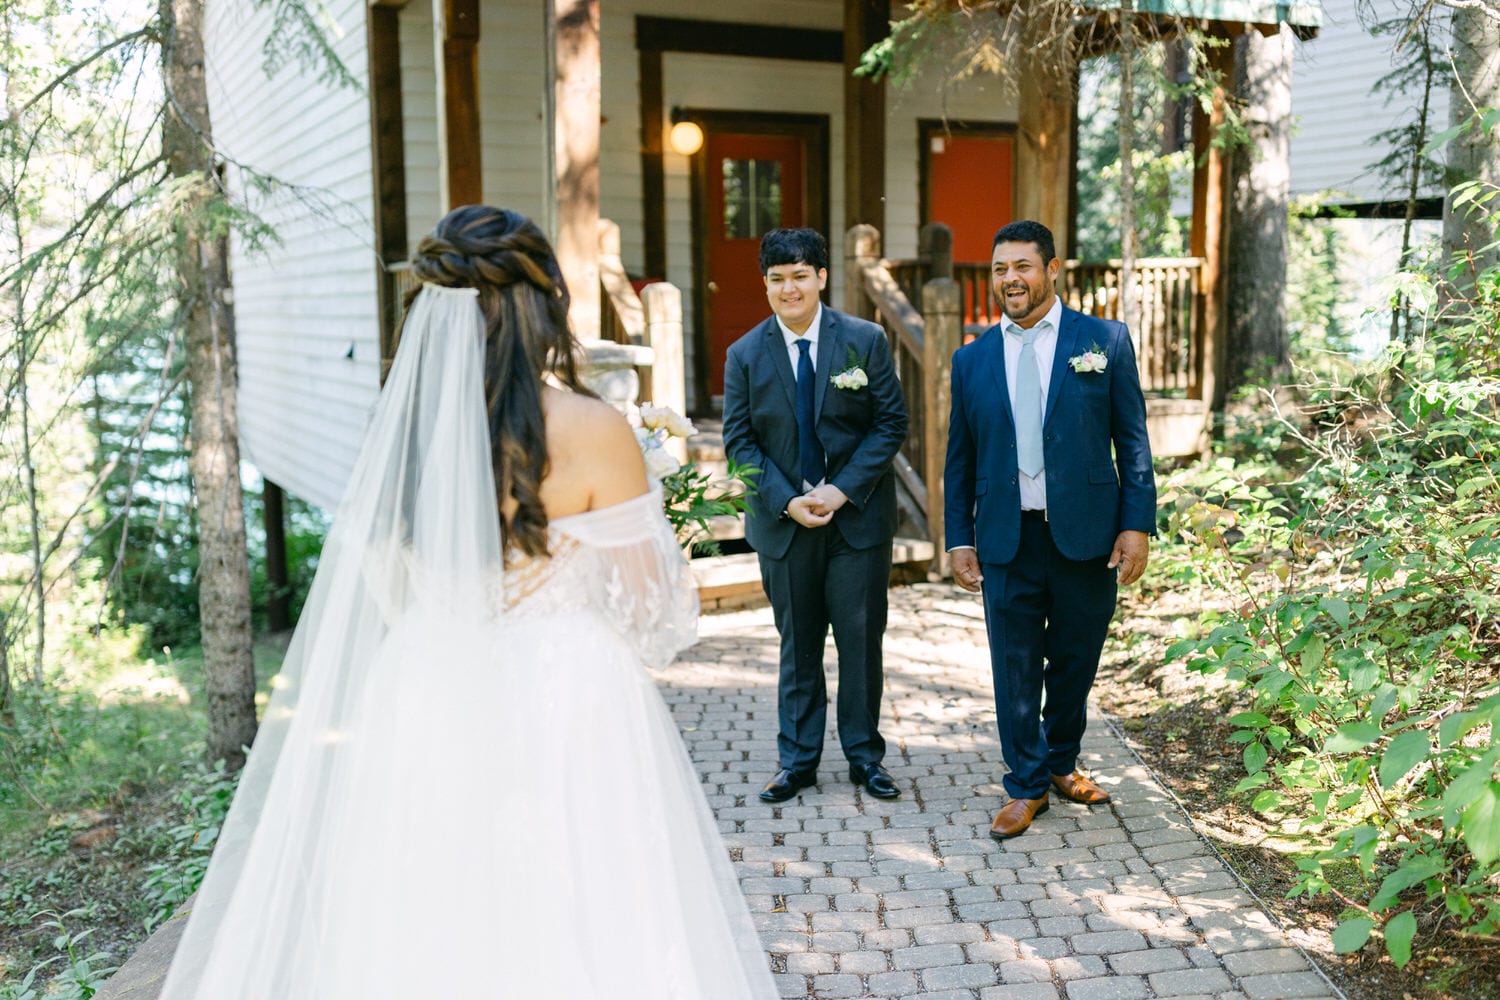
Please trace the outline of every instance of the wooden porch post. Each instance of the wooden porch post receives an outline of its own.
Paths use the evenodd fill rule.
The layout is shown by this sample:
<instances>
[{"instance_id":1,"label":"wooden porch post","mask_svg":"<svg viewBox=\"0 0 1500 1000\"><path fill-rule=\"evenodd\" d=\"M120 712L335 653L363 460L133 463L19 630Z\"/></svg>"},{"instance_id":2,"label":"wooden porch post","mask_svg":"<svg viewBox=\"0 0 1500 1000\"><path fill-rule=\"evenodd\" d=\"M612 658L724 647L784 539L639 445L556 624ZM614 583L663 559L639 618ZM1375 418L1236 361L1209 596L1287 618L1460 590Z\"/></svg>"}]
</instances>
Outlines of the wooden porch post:
<instances>
[{"instance_id":1,"label":"wooden porch post","mask_svg":"<svg viewBox=\"0 0 1500 1000\"><path fill-rule=\"evenodd\" d=\"M922 417L924 468L922 472L927 491L926 520L935 551L930 573L940 579L949 575L950 565L945 546L944 501L944 474L951 403L951 357L962 344L962 306L959 286L949 275L929 280L923 287L921 296L924 325L922 398L925 412Z\"/></svg>"},{"instance_id":2,"label":"wooden porch post","mask_svg":"<svg viewBox=\"0 0 1500 1000\"><path fill-rule=\"evenodd\" d=\"M869 298L864 294L863 267L881 260L881 240L879 231L871 225L861 224L848 229L844 243L844 281L845 285L843 311L857 317L873 320L874 310Z\"/></svg>"},{"instance_id":3,"label":"wooden porch post","mask_svg":"<svg viewBox=\"0 0 1500 1000\"><path fill-rule=\"evenodd\" d=\"M281 632L291 628L290 593L285 535L284 491L277 483L265 479L263 487L263 526L265 534L265 551L267 586L267 622L270 632Z\"/></svg>"},{"instance_id":4,"label":"wooden porch post","mask_svg":"<svg viewBox=\"0 0 1500 1000\"><path fill-rule=\"evenodd\" d=\"M845 228L863 223L885 231L885 153L886 131L885 84L883 79L877 82L853 74L862 53L889 33L890 0L845 0L844 7Z\"/></svg>"},{"instance_id":5,"label":"wooden porch post","mask_svg":"<svg viewBox=\"0 0 1500 1000\"><path fill-rule=\"evenodd\" d=\"M1059 259L1067 261L1072 251L1069 242L1072 230L1072 200L1076 97L1073 90L1077 75L1074 70L1076 55L1070 57L1068 66L1042 66L1020 72L1018 81L1019 115L1016 151L1016 199L1014 213L1015 219L1031 219L1045 224L1053 232ZM997 220L997 227L1012 220ZM1043 53L1051 50L1039 47Z\"/></svg>"},{"instance_id":6,"label":"wooden porch post","mask_svg":"<svg viewBox=\"0 0 1500 1000\"><path fill-rule=\"evenodd\" d=\"M479 0L441 0L439 29L435 34L439 43L440 71L437 78L440 92L437 109L439 118L440 196L445 211L454 207L483 202L481 161L478 74Z\"/></svg>"},{"instance_id":7,"label":"wooden porch post","mask_svg":"<svg viewBox=\"0 0 1500 1000\"><path fill-rule=\"evenodd\" d=\"M571 296L570 317L575 335L582 339L598 339L601 327L600 280L598 262L600 112L601 67L598 0L553 0L554 51L556 68L553 133L557 218L554 246Z\"/></svg>"},{"instance_id":8,"label":"wooden porch post","mask_svg":"<svg viewBox=\"0 0 1500 1000\"><path fill-rule=\"evenodd\" d=\"M1228 245L1229 175L1227 156L1210 141L1225 120L1226 87L1232 79L1234 52L1232 44L1207 49L1206 58L1218 81L1208 113L1195 105L1192 128L1195 164L1193 183L1193 210L1190 233L1190 253L1204 260L1201 273L1201 313L1198 325L1202 341L1200 346L1197 397L1204 400L1207 416L1222 411L1224 400L1225 343L1227 326L1225 265ZM1203 446L1212 428L1206 424Z\"/></svg>"},{"instance_id":9,"label":"wooden porch post","mask_svg":"<svg viewBox=\"0 0 1500 1000\"><path fill-rule=\"evenodd\" d=\"M367 11L367 40L373 188L375 200L373 219L379 271L377 279L381 361L379 375L382 385L394 356L401 308L390 266L405 260L407 254L406 185L404 169L404 118L401 92L399 12L406 0L373 0Z\"/></svg>"}]
</instances>

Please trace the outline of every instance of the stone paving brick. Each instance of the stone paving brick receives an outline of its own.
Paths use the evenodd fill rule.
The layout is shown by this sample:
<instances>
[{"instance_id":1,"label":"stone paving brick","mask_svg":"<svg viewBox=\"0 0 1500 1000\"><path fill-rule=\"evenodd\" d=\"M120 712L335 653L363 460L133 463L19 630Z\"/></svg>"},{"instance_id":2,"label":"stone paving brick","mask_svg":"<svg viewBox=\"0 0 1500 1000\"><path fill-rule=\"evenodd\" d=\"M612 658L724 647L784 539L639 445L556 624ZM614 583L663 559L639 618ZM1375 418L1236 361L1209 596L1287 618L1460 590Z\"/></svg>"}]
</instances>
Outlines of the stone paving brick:
<instances>
[{"instance_id":1,"label":"stone paving brick","mask_svg":"<svg viewBox=\"0 0 1500 1000\"><path fill-rule=\"evenodd\" d=\"M839 971L854 974L868 974L889 971L890 956L885 951L849 951L836 956Z\"/></svg>"},{"instance_id":2,"label":"stone paving brick","mask_svg":"<svg viewBox=\"0 0 1500 1000\"><path fill-rule=\"evenodd\" d=\"M988 662L979 601L947 587L924 584L892 590L885 668L891 681L888 766L907 794L894 801L877 801L849 782L830 759L819 784L780 806L763 806L754 796L776 765L776 637L766 608L703 618L702 641L678 662L654 674L689 750L763 941L778 968L777 989L784 996L927 998L931 1000L1115 1000L1212 995L1218 1000L1326 996L1330 990L1226 869L1154 779L1100 719L1092 719L1079 765L1113 792L1112 805L1092 808L1060 800L1022 836L999 844L987 837L990 817L1006 802L991 697L973 678ZM825 744L836 748L836 720L831 712Z\"/></svg>"},{"instance_id":3,"label":"stone paving brick","mask_svg":"<svg viewBox=\"0 0 1500 1000\"><path fill-rule=\"evenodd\" d=\"M1190 967L1189 961L1182 951L1174 948L1155 948L1108 955L1107 959L1110 967L1118 974L1127 975L1141 975L1185 969Z\"/></svg>"},{"instance_id":4,"label":"stone paving brick","mask_svg":"<svg viewBox=\"0 0 1500 1000\"><path fill-rule=\"evenodd\" d=\"M814 931L856 931L860 932L877 930L881 923L873 906L869 909L839 909L811 914L811 925ZM878 901L873 897L856 897L861 900L868 899Z\"/></svg>"},{"instance_id":5,"label":"stone paving brick","mask_svg":"<svg viewBox=\"0 0 1500 1000\"><path fill-rule=\"evenodd\" d=\"M1071 939L1072 948L1078 953L1103 955L1143 949L1148 946L1145 937L1136 931L1126 930L1075 933Z\"/></svg>"},{"instance_id":6,"label":"stone paving brick","mask_svg":"<svg viewBox=\"0 0 1500 1000\"><path fill-rule=\"evenodd\" d=\"M994 967L987 964L960 964L949 966L930 968L923 971L920 977L925 990L968 990L996 984L998 980L998 975ZM972 996L966 993L966 997Z\"/></svg>"},{"instance_id":7,"label":"stone paving brick","mask_svg":"<svg viewBox=\"0 0 1500 1000\"><path fill-rule=\"evenodd\" d=\"M800 975L778 974L773 977L775 985L778 990L779 996L783 998L804 998L809 996L809 985L806 978Z\"/></svg>"},{"instance_id":8,"label":"stone paving brick","mask_svg":"<svg viewBox=\"0 0 1500 1000\"><path fill-rule=\"evenodd\" d=\"M1110 970L1103 959L1098 956L1073 956L1055 959L1052 964L1054 975L1057 979L1064 981L1079 979L1093 978L1110 974Z\"/></svg>"},{"instance_id":9,"label":"stone paving brick","mask_svg":"<svg viewBox=\"0 0 1500 1000\"><path fill-rule=\"evenodd\" d=\"M825 931L812 933L810 948L815 951L830 954L834 954L852 950L859 948L859 935L851 931Z\"/></svg>"},{"instance_id":10,"label":"stone paving brick","mask_svg":"<svg viewBox=\"0 0 1500 1000\"><path fill-rule=\"evenodd\" d=\"M1185 970L1155 973L1148 976L1148 982L1157 997L1186 996L1196 994L1213 994L1233 988L1229 975L1219 969L1189 969Z\"/></svg>"},{"instance_id":11,"label":"stone paving brick","mask_svg":"<svg viewBox=\"0 0 1500 1000\"><path fill-rule=\"evenodd\" d=\"M1072 952L1067 940L1060 937L1038 937L1019 941L1019 948L1022 958L1038 958L1050 960L1069 956Z\"/></svg>"},{"instance_id":12,"label":"stone paving brick","mask_svg":"<svg viewBox=\"0 0 1500 1000\"><path fill-rule=\"evenodd\" d=\"M1051 966L1047 961L1039 958L1024 957L1016 961L1000 963L998 967L1001 981L1005 983L1051 982L1052 978Z\"/></svg>"},{"instance_id":13,"label":"stone paving brick","mask_svg":"<svg viewBox=\"0 0 1500 1000\"><path fill-rule=\"evenodd\" d=\"M1058 1000L1059 995L1055 987L1048 983L1019 983L1002 985L983 989L980 994L981 1000Z\"/></svg>"},{"instance_id":14,"label":"stone paving brick","mask_svg":"<svg viewBox=\"0 0 1500 1000\"><path fill-rule=\"evenodd\" d=\"M787 956L786 968L789 973L803 975L809 975L819 973L830 973L834 971L835 965L833 955L813 952L792 954Z\"/></svg>"},{"instance_id":15,"label":"stone paving brick","mask_svg":"<svg viewBox=\"0 0 1500 1000\"><path fill-rule=\"evenodd\" d=\"M827 974L815 976L813 980L813 989L817 997L838 998L857 997L865 994L859 976L848 974Z\"/></svg>"},{"instance_id":16,"label":"stone paving brick","mask_svg":"<svg viewBox=\"0 0 1500 1000\"><path fill-rule=\"evenodd\" d=\"M895 971L871 975L868 980L869 992L875 996L884 997L899 997L911 995L920 989L916 974L908 971Z\"/></svg>"},{"instance_id":17,"label":"stone paving brick","mask_svg":"<svg viewBox=\"0 0 1500 1000\"><path fill-rule=\"evenodd\" d=\"M1268 1000L1323 997L1331 993L1329 986L1318 973L1312 971L1279 973L1244 977L1237 984L1250 1000Z\"/></svg>"},{"instance_id":18,"label":"stone paving brick","mask_svg":"<svg viewBox=\"0 0 1500 1000\"><path fill-rule=\"evenodd\" d=\"M1281 948L1233 953L1224 956L1223 965L1235 976L1244 977L1277 973L1306 971L1309 963L1302 953L1293 948Z\"/></svg>"},{"instance_id":19,"label":"stone paving brick","mask_svg":"<svg viewBox=\"0 0 1500 1000\"><path fill-rule=\"evenodd\" d=\"M1071 981L1066 984L1066 994L1069 1000L1141 1000L1149 995L1146 982L1139 977L1115 976Z\"/></svg>"}]
</instances>

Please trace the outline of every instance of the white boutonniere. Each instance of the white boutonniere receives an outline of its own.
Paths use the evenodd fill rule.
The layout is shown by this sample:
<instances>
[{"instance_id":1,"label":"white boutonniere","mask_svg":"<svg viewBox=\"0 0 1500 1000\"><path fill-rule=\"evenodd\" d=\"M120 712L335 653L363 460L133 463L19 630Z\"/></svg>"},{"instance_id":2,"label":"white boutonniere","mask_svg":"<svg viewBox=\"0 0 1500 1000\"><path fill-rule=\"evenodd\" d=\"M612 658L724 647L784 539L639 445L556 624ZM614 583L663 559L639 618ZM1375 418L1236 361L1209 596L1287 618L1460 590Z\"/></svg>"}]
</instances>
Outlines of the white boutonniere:
<instances>
[{"instance_id":1,"label":"white boutonniere","mask_svg":"<svg viewBox=\"0 0 1500 1000\"><path fill-rule=\"evenodd\" d=\"M848 359L845 369L832 375L830 380L835 388L842 390L856 391L868 385L868 377L862 366L862 362L851 346L848 350Z\"/></svg>"},{"instance_id":2,"label":"white boutonniere","mask_svg":"<svg viewBox=\"0 0 1500 1000\"><path fill-rule=\"evenodd\" d=\"M1105 371L1108 361L1106 353L1095 343L1088 351L1070 358L1068 362L1074 372L1080 373L1101 372Z\"/></svg>"}]
</instances>

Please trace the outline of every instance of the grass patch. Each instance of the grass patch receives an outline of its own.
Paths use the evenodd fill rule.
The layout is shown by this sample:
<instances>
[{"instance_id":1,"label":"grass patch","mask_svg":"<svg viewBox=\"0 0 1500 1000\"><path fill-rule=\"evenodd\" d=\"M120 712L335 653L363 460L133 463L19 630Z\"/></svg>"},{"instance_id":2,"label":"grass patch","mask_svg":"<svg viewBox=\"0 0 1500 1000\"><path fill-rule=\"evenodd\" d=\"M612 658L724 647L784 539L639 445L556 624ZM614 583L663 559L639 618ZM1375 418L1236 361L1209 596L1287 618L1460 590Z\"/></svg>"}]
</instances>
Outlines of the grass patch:
<instances>
[{"instance_id":1,"label":"grass patch","mask_svg":"<svg viewBox=\"0 0 1500 1000\"><path fill-rule=\"evenodd\" d=\"M203 834L214 832L232 789L204 761L206 721L203 704L203 659L199 649L144 651L132 634L107 632L75 641L64 657L67 667L40 689L23 685L17 692L14 717L0 724L0 1000L28 995L91 997L90 977L124 960L164 909L179 903L207 860ZM280 641L266 640L254 649L260 703L285 650Z\"/></svg>"}]
</instances>

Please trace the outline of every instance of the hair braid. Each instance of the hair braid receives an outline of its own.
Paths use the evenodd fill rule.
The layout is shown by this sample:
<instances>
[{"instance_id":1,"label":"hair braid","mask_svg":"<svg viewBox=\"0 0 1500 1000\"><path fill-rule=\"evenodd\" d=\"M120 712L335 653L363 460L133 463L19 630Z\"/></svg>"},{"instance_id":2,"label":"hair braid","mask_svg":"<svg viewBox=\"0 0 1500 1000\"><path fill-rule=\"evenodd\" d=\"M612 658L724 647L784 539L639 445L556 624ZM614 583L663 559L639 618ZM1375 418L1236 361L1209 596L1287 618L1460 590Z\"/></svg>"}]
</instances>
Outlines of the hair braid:
<instances>
[{"instance_id":1,"label":"hair braid","mask_svg":"<svg viewBox=\"0 0 1500 1000\"><path fill-rule=\"evenodd\" d=\"M539 495L549 467L542 402L544 379L549 373L573 391L593 395L578 379L575 358L577 345L566 324L570 298L554 253L543 232L523 214L484 206L463 206L452 211L420 242L411 263L414 275L425 282L450 287L476 287L486 324L485 387L494 471L508 543L530 556L547 555L547 518ZM506 519L503 513L504 499L515 499L518 508ZM407 294L406 306L414 299L420 285Z\"/></svg>"}]
</instances>

